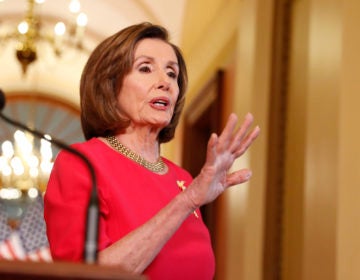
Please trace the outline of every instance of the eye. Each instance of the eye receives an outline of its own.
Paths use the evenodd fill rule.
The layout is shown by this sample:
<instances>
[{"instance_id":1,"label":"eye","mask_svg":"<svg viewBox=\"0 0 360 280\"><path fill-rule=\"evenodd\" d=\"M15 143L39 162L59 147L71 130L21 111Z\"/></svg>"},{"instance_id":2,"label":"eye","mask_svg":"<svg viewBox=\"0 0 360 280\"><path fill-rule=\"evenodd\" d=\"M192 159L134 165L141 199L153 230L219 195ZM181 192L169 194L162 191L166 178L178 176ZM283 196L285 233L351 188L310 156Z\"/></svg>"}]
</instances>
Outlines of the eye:
<instances>
[{"instance_id":1,"label":"eye","mask_svg":"<svg viewBox=\"0 0 360 280\"><path fill-rule=\"evenodd\" d=\"M143 73L149 73L151 72L151 68L150 65L142 65L139 67L139 71Z\"/></svg>"},{"instance_id":2,"label":"eye","mask_svg":"<svg viewBox=\"0 0 360 280\"><path fill-rule=\"evenodd\" d=\"M167 69L167 74L170 78L175 79L179 78L178 77L178 71L179 73L178 69L171 66L168 66Z\"/></svg>"},{"instance_id":3,"label":"eye","mask_svg":"<svg viewBox=\"0 0 360 280\"><path fill-rule=\"evenodd\" d=\"M177 73L173 71L168 71L167 74L170 78L175 79L177 79Z\"/></svg>"}]
</instances>

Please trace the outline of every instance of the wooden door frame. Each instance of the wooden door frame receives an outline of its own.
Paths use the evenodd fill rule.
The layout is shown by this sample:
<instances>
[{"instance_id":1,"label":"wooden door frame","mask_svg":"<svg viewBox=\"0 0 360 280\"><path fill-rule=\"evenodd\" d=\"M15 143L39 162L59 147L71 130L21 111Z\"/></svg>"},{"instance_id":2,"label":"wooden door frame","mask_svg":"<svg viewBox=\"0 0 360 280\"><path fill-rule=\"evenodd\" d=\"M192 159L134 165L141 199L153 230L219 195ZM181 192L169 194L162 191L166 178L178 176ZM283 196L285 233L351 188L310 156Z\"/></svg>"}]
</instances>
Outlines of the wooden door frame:
<instances>
[{"instance_id":1,"label":"wooden door frame","mask_svg":"<svg viewBox=\"0 0 360 280\"><path fill-rule=\"evenodd\" d=\"M269 131L272 132L268 134L267 168L264 221L265 219L264 230L263 269L263 280L278 280L282 279L282 261L283 239L284 195L285 159L286 136L288 83L289 75L289 59L291 28L291 0L282 0L280 1L274 1L274 12L272 58L271 81L269 104Z\"/></svg>"},{"instance_id":2,"label":"wooden door frame","mask_svg":"<svg viewBox=\"0 0 360 280\"><path fill-rule=\"evenodd\" d=\"M189 171L192 176L196 176L199 172L205 160L205 154L207 143L211 133L220 131L223 120L224 88L224 72L219 70L202 88L184 113L184 127L183 144L184 146L182 158L182 166ZM217 260L216 267L216 274L215 279L221 279L225 272L226 256L225 252L226 248L224 238L225 234L224 231L226 227L222 224L225 222L221 217L224 202L221 195L213 202L205 206L201 207L201 212L205 223L209 230L211 237L215 255ZM195 139L200 133L201 143L197 143ZM201 158L194 158L194 155L197 155Z\"/></svg>"}]
</instances>

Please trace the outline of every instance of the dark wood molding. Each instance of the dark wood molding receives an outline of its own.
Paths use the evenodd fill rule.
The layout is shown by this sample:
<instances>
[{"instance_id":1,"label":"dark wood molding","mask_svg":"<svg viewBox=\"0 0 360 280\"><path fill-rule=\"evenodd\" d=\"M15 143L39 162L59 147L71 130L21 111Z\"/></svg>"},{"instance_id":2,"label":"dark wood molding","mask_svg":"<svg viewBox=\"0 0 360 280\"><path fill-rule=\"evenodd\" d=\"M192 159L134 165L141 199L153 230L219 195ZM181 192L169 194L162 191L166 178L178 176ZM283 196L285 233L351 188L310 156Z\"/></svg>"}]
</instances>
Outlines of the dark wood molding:
<instances>
[{"instance_id":1,"label":"dark wood molding","mask_svg":"<svg viewBox=\"0 0 360 280\"><path fill-rule=\"evenodd\" d=\"M285 172L284 168L285 158L286 133L287 109L287 99L289 68L289 60L291 25L291 0L282 0L278 1L274 1L274 10L272 58L271 82L269 109L269 133L268 137L267 168L267 176L265 202L265 210L264 243L263 266L263 280L277 280L282 279L281 273L282 265L282 253L284 198L284 180Z\"/></svg>"},{"instance_id":2,"label":"dark wood molding","mask_svg":"<svg viewBox=\"0 0 360 280\"><path fill-rule=\"evenodd\" d=\"M220 70L204 85L187 109L184 114L184 126L183 145L184 145L182 158L183 158L182 166L194 177L199 173L205 161L207 144L212 132L220 132L223 121L224 83L224 72ZM223 279L225 271L226 260L225 258L226 254L225 237L225 229L222 209L224 201L222 195L213 202L200 208L203 219L209 230L216 259L216 272L215 279Z\"/></svg>"},{"instance_id":3,"label":"dark wood molding","mask_svg":"<svg viewBox=\"0 0 360 280\"><path fill-rule=\"evenodd\" d=\"M90 265L82 263L55 262L53 263L29 262L21 261L12 261L0 260L0 279L5 280L36 280L50 279L63 280L83 280L87 279L89 280L93 279L102 280L143 280L148 279L144 276L130 274L117 267L111 267L96 265Z\"/></svg>"},{"instance_id":4,"label":"dark wood molding","mask_svg":"<svg viewBox=\"0 0 360 280\"><path fill-rule=\"evenodd\" d=\"M7 94L6 95L7 102L14 102L27 100L28 101L47 103L62 107L67 110L76 115L80 115L80 110L79 106L75 105L64 99L58 97L53 94L49 93L50 94L38 92L31 92L25 91L27 92L19 91L12 91Z\"/></svg>"}]
</instances>

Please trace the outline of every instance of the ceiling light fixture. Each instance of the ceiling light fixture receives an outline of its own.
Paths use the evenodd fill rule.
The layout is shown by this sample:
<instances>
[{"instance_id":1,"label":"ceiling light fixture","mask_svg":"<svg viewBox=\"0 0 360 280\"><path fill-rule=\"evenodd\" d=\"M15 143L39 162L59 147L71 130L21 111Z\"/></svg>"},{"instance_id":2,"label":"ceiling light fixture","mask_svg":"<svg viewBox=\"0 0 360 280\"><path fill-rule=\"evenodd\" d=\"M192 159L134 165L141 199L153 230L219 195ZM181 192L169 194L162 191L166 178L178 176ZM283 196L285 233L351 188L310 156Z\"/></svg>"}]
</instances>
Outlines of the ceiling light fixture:
<instances>
[{"instance_id":1,"label":"ceiling light fixture","mask_svg":"<svg viewBox=\"0 0 360 280\"><path fill-rule=\"evenodd\" d=\"M80 11L81 6L79 0L71 0L69 6L70 13L74 15L74 20L67 25L63 22L57 22L53 28L53 32L48 32L44 29L44 25L36 11L39 5L43 4L44 0L27 0L27 9L23 19L17 26L17 28L12 28L12 31L0 35L0 43L11 40L16 40L17 44L16 51L16 57L20 64L24 75L26 74L29 65L38 59L38 44L40 41L44 41L50 44L56 56L60 56L62 54L64 46L65 45L79 49L83 49L83 44L82 42L85 29L87 22L87 18L86 14Z\"/></svg>"}]
</instances>

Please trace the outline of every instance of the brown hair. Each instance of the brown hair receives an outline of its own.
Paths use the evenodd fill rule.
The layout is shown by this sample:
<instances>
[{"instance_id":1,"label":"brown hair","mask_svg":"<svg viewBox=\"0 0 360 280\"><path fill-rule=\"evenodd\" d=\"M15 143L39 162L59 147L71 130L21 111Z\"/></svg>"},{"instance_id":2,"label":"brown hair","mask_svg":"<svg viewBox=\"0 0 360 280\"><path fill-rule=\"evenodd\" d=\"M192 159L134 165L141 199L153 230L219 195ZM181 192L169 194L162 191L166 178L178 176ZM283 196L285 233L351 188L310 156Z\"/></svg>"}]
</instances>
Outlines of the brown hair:
<instances>
[{"instance_id":1,"label":"brown hair","mask_svg":"<svg viewBox=\"0 0 360 280\"><path fill-rule=\"evenodd\" d=\"M186 64L179 48L170 42L167 30L163 27L146 22L139 24L130 26L114 34L106 39L97 46L90 56L86 64L82 73L80 85L81 111L81 122L84 135L87 140L94 137L113 135L127 127L130 121L120 117L119 110L117 104L117 96L120 91L124 77L130 72L133 64L135 47L138 42L146 38L153 38L160 39L166 42L173 48L178 60L179 68L178 84L179 88L179 93L172 118L168 126L162 129L159 134L159 143L168 142L173 138L185 100L185 93L187 85L187 75Z\"/></svg>"}]
</instances>

